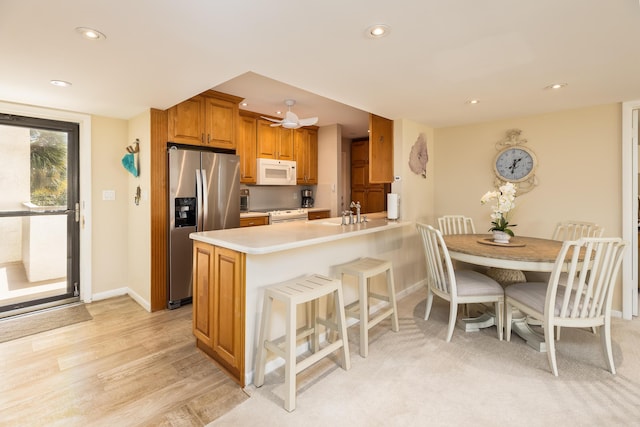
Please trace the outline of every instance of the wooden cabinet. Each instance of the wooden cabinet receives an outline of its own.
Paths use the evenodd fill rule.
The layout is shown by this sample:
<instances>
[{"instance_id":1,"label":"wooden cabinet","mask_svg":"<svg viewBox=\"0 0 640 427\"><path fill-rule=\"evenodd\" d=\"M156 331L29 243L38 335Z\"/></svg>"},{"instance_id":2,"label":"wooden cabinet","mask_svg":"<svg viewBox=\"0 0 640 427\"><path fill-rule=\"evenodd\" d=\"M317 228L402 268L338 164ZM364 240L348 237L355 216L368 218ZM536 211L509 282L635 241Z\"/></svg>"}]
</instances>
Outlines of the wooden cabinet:
<instances>
[{"instance_id":1,"label":"wooden cabinet","mask_svg":"<svg viewBox=\"0 0 640 427\"><path fill-rule=\"evenodd\" d=\"M241 217L240 220L240 227L248 227L255 226L268 225L269 223L269 217L267 216L257 216L253 217Z\"/></svg>"},{"instance_id":2,"label":"wooden cabinet","mask_svg":"<svg viewBox=\"0 0 640 427\"><path fill-rule=\"evenodd\" d=\"M318 181L318 149L317 130L308 128L300 128L294 130L294 158L298 164L296 173L297 177L296 183L302 185L315 185Z\"/></svg>"},{"instance_id":3,"label":"wooden cabinet","mask_svg":"<svg viewBox=\"0 0 640 427\"><path fill-rule=\"evenodd\" d=\"M308 220L313 220L329 218L330 216L330 210L323 210L319 211L309 211L308 214Z\"/></svg>"},{"instance_id":4,"label":"wooden cabinet","mask_svg":"<svg viewBox=\"0 0 640 427\"><path fill-rule=\"evenodd\" d=\"M237 146L236 153L240 158L240 182L247 184L256 184L256 147L257 127L256 118L242 115L239 116Z\"/></svg>"},{"instance_id":5,"label":"wooden cabinet","mask_svg":"<svg viewBox=\"0 0 640 427\"><path fill-rule=\"evenodd\" d=\"M194 256L193 287L193 332L197 340L197 346L228 371L235 380L244 386L245 311L245 254L194 240L193 246Z\"/></svg>"},{"instance_id":6,"label":"wooden cabinet","mask_svg":"<svg viewBox=\"0 0 640 427\"><path fill-rule=\"evenodd\" d=\"M361 206L361 214L384 211L386 208L386 195L390 189L390 184L381 184L371 183L369 178L371 165L369 158L369 140L365 140L353 141L351 145L351 201L360 202Z\"/></svg>"},{"instance_id":7,"label":"wooden cabinet","mask_svg":"<svg viewBox=\"0 0 640 427\"><path fill-rule=\"evenodd\" d=\"M264 158L269 158L283 160L294 160L294 153L293 130L284 128L280 126L271 127L272 122L262 119L257 119L257 157Z\"/></svg>"},{"instance_id":8,"label":"wooden cabinet","mask_svg":"<svg viewBox=\"0 0 640 427\"><path fill-rule=\"evenodd\" d=\"M370 114L369 121L369 127L370 131L369 140L370 142L368 159L371 166L368 177L370 183L392 183L394 179L393 168L393 122L382 117Z\"/></svg>"},{"instance_id":9,"label":"wooden cabinet","mask_svg":"<svg viewBox=\"0 0 640 427\"><path fill-rule=\"evenodd\" d=\"M168 111L168 137L171 142L228 149L236 149L236 123L238 115L238 103L243 99L214 91L207 91L172 107Z\"/></svg>"}]
</instances>

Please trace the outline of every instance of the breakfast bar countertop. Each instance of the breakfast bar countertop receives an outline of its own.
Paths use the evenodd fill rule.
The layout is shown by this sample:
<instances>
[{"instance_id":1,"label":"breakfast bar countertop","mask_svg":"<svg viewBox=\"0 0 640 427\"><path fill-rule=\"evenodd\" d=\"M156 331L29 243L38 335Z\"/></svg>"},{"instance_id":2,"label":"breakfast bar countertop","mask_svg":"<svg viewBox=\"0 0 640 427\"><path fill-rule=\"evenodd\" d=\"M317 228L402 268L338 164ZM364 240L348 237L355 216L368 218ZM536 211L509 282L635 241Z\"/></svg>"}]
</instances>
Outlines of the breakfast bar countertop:
<instances>
[{"instance_id":1,"label":"breakfast bar countertop","mask_svg":"<svg viewBox=\"0 0 640 427\"><path fill-rule=\"evenodd\" d=\"M411 224L412 222L388 220L386 216L369 214L367 222L349 225L341 225L341 218L337 217L310 221L298 221L251 228L238 228L190 233L191 239L249 254L266 254L298 248L383 231L394 228L403 227Z\"/></svg>"}]
</instances>

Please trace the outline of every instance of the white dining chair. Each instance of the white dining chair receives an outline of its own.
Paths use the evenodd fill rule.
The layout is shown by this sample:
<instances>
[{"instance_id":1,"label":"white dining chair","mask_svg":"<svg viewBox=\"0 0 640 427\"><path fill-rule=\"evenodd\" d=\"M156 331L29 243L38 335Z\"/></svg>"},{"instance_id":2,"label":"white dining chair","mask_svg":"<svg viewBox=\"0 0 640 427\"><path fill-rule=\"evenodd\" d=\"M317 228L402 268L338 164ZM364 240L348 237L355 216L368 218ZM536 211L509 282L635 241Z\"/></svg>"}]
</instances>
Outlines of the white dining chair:
<instances>
[{"instance_id":1,"label":"white dining chair","mask_svg":"<svg viewBox=\"0 0 640 427\"><path fill-rule=\"evenodd\" d=\"M602 237L604 232L604 228L593 222L566 220L558 223L555 228L552 237L553 240L558 240L562 241L569 240L576 240L585 237Z\"/></svg>"},{"instance_id":2,"label":"white dining chair","mask_svg":"<svg viewBox=\"0 0 640 427\"><path fill-rule=\"evenodd\" d=\"M472 218L461 215L445 215L438 218L438 223L439 229L443 235L458 234L476 234L474 224Z\"/></svg>"},{"instance_id":3,"label":"white dining chair","mask_svg":"<svg viewBox=\"0 0 640 427\"><path fill-rule=\"evenodd\" d=\"M506 339L510 342L512 313L514 308L542 322L549 365L554 375L558 376L556 357L554 328L559 327L589 328L599 327L602 345L610 372L615 374L611 343L611 308L613 293L620 267L626 243L619 238L583 238L576 241L565 241L559 254L548 282L528 282L511 285L505 289L505 307ZM561 284L561 275L564 270L566 282Z\"/></svg>"},{"instance_id":4,"label":"white dining chair","mask_svg":"<svg viewBox=\"0 0 640 427\"><path fill-rule=\"evenodd\" d=\"M487 276L472 270L454 270L452 262L441 232L429 225L417 223L416 227L422 239L425 255L427 274L427 287L428 291L425 314L425 321L429 318L432 306L434 294L450 303L448 327L446 341L450 343L456 321L459 304L480 303L494 303L497 329L499 340L503 339L503 313L504 291L500 284Z\"/></svg>"}]
</instances>

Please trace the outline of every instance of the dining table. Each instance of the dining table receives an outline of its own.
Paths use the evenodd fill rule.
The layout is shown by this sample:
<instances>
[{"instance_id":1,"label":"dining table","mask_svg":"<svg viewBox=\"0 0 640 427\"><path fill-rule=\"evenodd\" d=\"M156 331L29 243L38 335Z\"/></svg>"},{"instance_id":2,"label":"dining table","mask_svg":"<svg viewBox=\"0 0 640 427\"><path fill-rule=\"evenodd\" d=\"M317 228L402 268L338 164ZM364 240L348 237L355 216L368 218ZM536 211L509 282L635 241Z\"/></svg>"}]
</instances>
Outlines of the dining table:
<instances>
[{"instance_id":1,"label":"dining table","mask_svg":"<svg viewBox=\"0 0 640 427\"><path fill-rule=\"evenodd\" d=\"M508 273L503 276L509 277L509 271L524 278L523 271L538 272L552 272L557 256L563 245L563 241L523 236L512 237L508 243L498 243L493 241L492 235L486 234L450 234L443 237L451 258L454 260L470 264L503 270ZM545 352L546 348L543 335L530 327L525 316L517 316L515 312L512 323L512 331L525 340L529 346L541 352ZM494 322L487 322L487 314L474 319L468 319L466 331L476 330L487 325L492 325ZM507 287L514 280L506 280L502 285Z\"/></svg>"}]
</instances>

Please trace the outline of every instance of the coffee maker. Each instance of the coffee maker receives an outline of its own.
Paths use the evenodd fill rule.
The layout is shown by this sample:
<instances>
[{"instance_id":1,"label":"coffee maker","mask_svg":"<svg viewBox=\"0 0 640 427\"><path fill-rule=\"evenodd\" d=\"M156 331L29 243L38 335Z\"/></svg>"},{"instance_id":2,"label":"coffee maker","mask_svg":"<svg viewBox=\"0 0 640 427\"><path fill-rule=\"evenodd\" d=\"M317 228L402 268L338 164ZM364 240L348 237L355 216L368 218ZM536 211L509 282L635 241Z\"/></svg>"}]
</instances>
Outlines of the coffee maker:
<instances>
[{"instance_id":1,"label":"coffee maker","mask_svg":"<svg viewBox=\"0 0 640 427\"><path fill-rule=\"evenodd\" d=\"M302 195L301 206L303 208L312 208L314 203L314 199L312 197L313 194L311 189L304 189L302 190L301 191Z\"/></svg>"}]
</instances>

